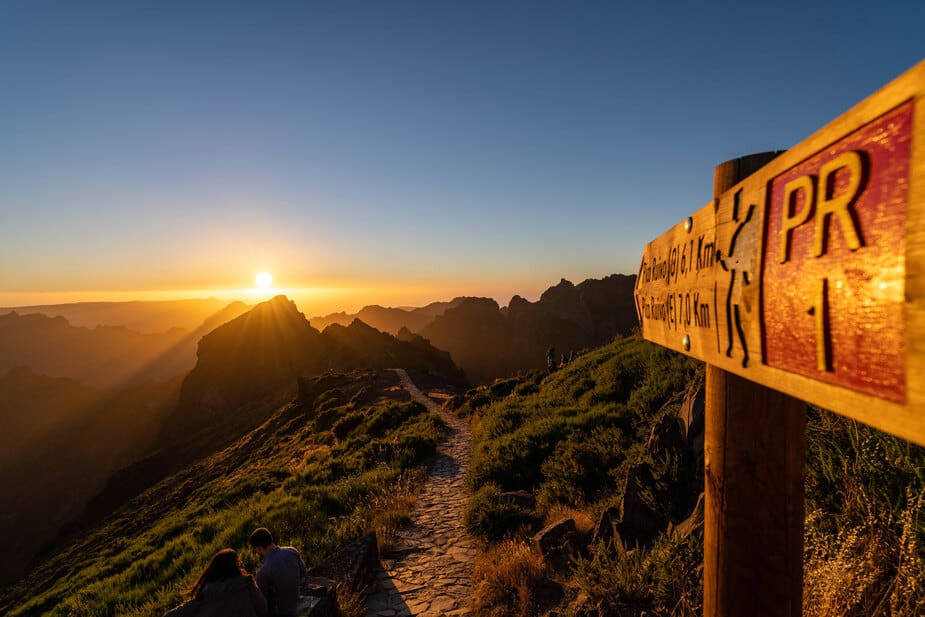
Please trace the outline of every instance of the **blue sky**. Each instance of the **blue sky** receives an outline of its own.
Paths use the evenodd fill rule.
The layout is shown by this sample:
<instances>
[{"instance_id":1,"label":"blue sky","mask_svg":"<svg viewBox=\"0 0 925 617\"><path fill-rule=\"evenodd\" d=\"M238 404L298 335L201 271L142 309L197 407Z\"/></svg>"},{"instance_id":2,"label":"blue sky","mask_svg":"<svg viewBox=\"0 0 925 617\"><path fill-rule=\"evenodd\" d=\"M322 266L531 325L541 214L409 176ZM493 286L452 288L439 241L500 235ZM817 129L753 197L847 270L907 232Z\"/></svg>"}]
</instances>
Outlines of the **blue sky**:
<instances>
[{"instance_id":1,"label":"blue sky","mask_svg":"<svg viewBox=\"0 0 925 617\"><path fill-rule=\"evenodd\" d=\"M635 270L644 244L710 199L713 165L738 155L792 146L925 57L925 3L840 3L348 2L21 2L0 3L0 305L23 304L55 291L90 300L145 291L172 293L251 287L256 271L269 270L280 287L329 289L317 309L354 308L366 302L408 304L466 293L508 298L515 293L531 297L563 276L573 280Z\"/></svg>"}]
</instances>

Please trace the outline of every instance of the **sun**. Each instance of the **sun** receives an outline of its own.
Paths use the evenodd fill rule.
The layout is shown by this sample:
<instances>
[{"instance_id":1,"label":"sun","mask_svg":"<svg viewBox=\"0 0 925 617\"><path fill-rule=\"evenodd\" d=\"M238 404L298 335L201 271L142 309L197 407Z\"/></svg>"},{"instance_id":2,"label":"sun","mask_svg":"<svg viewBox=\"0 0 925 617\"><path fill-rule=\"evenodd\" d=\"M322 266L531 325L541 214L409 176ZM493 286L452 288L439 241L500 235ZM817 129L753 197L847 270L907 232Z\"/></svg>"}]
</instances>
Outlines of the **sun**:
<instances>
[{"instance_id":1,"label":"sun","mask_svg":"<svg viewBox=\"0 0 925 617\"><path fill-rule=\"evenodd\" d=\"M256 275L255 280L256 286L261 289L268 289L272 286L273 279L271 274L267 272L261 272Z\"/></svg>"}]
</instances>

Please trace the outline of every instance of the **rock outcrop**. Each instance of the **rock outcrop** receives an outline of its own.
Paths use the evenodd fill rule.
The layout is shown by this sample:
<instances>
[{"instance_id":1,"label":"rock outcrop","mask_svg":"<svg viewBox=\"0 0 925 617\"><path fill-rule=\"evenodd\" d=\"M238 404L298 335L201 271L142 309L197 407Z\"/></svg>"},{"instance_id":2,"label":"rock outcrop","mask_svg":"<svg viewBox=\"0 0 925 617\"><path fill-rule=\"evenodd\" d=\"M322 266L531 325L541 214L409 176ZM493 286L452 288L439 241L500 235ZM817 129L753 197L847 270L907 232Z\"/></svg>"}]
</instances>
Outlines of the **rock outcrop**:
<instances>
[{"instance_id":1,"label":"rock outcrop","mask_svg":"<svg viewBox=\"0 0 925 617\"><path fill-rule=\"evenodd\" d=\"M513 297L506 308L501 309L495 301L484 298L468 298L455 307L449 308L419 332L438 348L449 351L454 360L472 380L482 383L523 370L546 367L545 355L548 347L554 347L559 355L606 343L618 335L629 334L637 324L633 296L634 276L612 275L601 279L589 279L577 285L565 280L543 293L539 301L532 303L518 296Z\"/></svg>"},{"instance_id":2,"label":"rock outcrop","mask_svg":"<svg viewBox=\"0 0 925 617\"><path fill-rule=\"evenodd\" d=\"M570 557L576 553L576 544L577 528L573 518L563 518L545 527L534 535L531 542L537 551L549 565L556 569L568 568Z\"/></svg>"},{"instance_id":3,"label":"rock outcrop","mask_svg":"<svg viewBox=\"0 0 925 617\"><path fill-rule=\"evenodd\" d=\"M681 504L686 503L683 516L667 521L656 512L651 502L655 481L652 464L642 461L629 468L620 506L606 509L601 515L592 531L591 542L613 542L620 551L632 550L635 546L649 547L658 535L664 532L685 536L702 530L704 512L702 482L691 482L674 488L680 492ZM654 424L646 444L646 450L649 460L662 461L673 459L681 461L684 467L696 470L703 470L704 434L704 378L698 373L683 397L675 397L663 407L661 418Z\"/></svg>"}]
</instances>

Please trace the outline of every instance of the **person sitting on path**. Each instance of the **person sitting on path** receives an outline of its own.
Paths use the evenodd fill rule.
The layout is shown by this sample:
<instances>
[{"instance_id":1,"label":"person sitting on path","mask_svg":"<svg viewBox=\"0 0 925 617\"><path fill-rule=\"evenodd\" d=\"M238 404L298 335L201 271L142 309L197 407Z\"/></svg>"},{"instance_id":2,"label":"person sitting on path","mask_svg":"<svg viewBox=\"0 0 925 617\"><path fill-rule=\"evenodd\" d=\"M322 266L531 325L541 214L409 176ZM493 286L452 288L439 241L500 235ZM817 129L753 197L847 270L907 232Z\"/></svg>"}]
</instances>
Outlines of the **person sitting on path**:
<instances>
[{"instance_id":1,"label":"person sitting on path","mask_svg":"<svg viewBox=\"0 0 925 617\"><path fill-rule=\"evenodd\" d=\"M163 617L266 617L268 610L265 599L257 587L254 580L240 564L236 551L227 547L215 554L208 565L187 593L190 600L166 613Z\"/></svg>"},{"instance_id":2,"label":"person sitting on path","mask_svg":"<svg viewBox=\"0 0 925 617\"><path fill-rule=\"evenodd\" d=\"M264 560L257 573L257 584L266 599L270 617L292 617L298 614L299 593L303 579L307 576L307 568L298 550L292 547L280 547L276 545L270 531L265 528L258 528L251 534L250 543L254 551Z\"/></svg>"}]
</instances>

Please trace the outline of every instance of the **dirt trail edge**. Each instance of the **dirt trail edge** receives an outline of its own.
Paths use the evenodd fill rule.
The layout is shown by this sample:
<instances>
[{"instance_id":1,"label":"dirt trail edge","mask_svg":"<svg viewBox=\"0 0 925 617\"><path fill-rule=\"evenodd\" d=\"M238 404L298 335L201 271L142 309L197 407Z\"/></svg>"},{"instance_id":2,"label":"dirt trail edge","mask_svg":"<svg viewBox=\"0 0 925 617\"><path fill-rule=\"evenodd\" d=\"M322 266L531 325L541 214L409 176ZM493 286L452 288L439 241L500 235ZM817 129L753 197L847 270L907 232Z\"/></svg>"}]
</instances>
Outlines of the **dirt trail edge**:
<instances>
[{"instance_id":1,"label":"dirt trail edge","mask_svg":"<svg viewBox=\"0 0 925 617\"><path fill-rule=\"evenodd\" d=\"M469 427L461 420L444 412L415 386L404 369L394 369L412 398L441 416L450 429L446 439L438 445L436 458L430 467L428 476L411 513L411 524L402 531L394 549L382 555L382 570L376 574L376 580L367 599L367 617L441 616L458 617L470 615L473 561L476 553L475 540L466 533L463 524L463 515L468 496L464 480L471 455Z\"/></svg>"}]
</instances>

